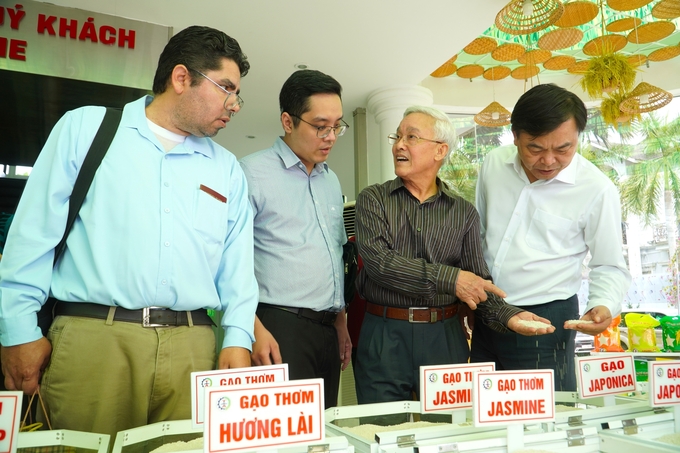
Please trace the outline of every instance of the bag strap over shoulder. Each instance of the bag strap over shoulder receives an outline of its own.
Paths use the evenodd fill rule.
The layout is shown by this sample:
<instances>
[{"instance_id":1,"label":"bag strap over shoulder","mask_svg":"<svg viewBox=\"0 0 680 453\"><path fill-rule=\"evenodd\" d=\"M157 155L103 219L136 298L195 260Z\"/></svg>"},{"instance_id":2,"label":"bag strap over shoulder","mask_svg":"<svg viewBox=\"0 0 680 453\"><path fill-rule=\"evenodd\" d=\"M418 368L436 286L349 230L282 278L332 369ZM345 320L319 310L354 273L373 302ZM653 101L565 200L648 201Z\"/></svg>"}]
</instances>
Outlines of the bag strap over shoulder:
<instances>
[{"instance_id":1,"label":"bag strap over shoulder","mask_svg":"<svg viewBox=\"0 0 680 453\"><path fill-rule=\"evenodd\" d=\"M55 249L54 259L53 263L55 264L63 253L66 245L66 240L68 236L91 185L95 174L107 151L117 131L122 115L121 109L107 107L105 115L80 169L69 202L69 210L64 234L61 240Z\"/></svg>"}]
</instances>

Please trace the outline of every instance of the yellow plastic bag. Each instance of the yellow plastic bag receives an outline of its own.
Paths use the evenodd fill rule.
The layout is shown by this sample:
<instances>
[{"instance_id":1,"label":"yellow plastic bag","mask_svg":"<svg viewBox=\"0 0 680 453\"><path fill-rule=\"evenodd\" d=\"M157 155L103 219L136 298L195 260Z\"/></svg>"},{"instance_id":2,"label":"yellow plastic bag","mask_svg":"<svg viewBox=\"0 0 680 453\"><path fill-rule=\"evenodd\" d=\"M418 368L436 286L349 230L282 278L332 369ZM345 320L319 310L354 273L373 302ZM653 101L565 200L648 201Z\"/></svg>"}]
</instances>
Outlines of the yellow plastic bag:
<instances>
[{"instance_id":1,"label":"yellow plastic bag","mask_svg":"<svg viewBox=\"0 0 680 453\"><path fill-rule=\"evenodd\" d=\"M660 350L656 341L656 336L654 328L660 325L660 322L649 314L635 313L629 313L625 315L625 321L628 328L629 349L634 352L659 352Z\"/></svg>"},{"instance_id":2,"label":"yellow plastic bag","mask_svg":"<svg viewBox=\"0 0 680 453\"><path fill-rule=\"evenodd\" d=\"M620 344L620 336L619 325L622 317L619 315L613 319L611 324L606 330L599 334L594 336L594 345L595 351L604 352L622 352L624 351Z\"/></svg>"}]
</instances>

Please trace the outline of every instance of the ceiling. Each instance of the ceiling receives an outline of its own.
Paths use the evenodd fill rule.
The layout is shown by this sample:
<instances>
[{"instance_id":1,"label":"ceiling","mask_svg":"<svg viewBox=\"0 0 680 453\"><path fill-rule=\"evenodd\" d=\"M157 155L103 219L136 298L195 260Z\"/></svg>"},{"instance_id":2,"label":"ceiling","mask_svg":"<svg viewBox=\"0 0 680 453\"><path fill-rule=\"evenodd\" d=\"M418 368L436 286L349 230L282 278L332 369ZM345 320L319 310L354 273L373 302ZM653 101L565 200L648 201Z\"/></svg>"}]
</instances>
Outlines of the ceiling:
<instances>
[{"instance_id":1,"label":"ceiling","mask_svg":"<svg viewBox=\"0 0 680 453\"><path fill-rule=\"evenodd\" d=\"M507 0L422 0L418 2L403 0L345 0L341 2L310 0L194 0L190 2L177 0L50 0L53 4L120 16L173 27L175 32L192 25L205 25L221 29L238 40L251 63L251 71L242 81L241 88L246 107L215 139L239 157L270 146L281 130L278 107L278 95L281 85L300 63L332 75L342 84L345 117L349 119L356 107L366 107L368 95L375 90L395 85L422 85L432 90L435 104L452 111L476 113L495 98L509 109L526 88L525 81L509 78L492 82L481 78L469 80L458 77L435 78L428 75L490 28L498 12L506 5ZM680 88L680 58L657 64L665 75L645 76L645 81L667 89ZM554 82L571 89L578 80L573 74L553 72L539 77L541 83ZM647 71L656 72L656 62Z\"/></svg>"},{"instance_id":2,"label":"ceiling","mask_svg":"<svg viewBox=\"0 0 680 453\"><path fill-rule=\"evenodd\" d=\"M454 53L487 29L506 0L422 0L418 2L402 0L351 0L337 1L301 0L194 0L190 2L177 0L49 0L54 4L171 26L176 32L191 25L206 25L220 29L238 40L251 63L251 71L242 81L241 94L245 102L244 108L215 139L239 157L270 146L282 130L279 120L278 95L282 84L296 68L295 64L302 63L333 76L343 85L344 115L351 120L352 111L358 107L365 107L369 93L377 89L400 84L415 85Z\"/></svg>"},{"instance_id":3,"label":"ceiling","mask_svg":"<svg viewBox=\"0 0 680 453\"><path fill-rule=\"evenodd\" d=\"M597 0L563 0L563 13L555 23L532 33L519 35L506 33L499 29L497 21L480 36L455 55L454 65L458 67L454 76L465 78L477 77L475 70L484 68L485 72L482 77L486 79L500 79L508 76L523 80L528 65L535 65L539 77L551 71L559 71L562 75L582 73L592 57L602 53L603 34L615 51L627 57L633 66L645 65L648 59L650 64L659 63L668 59L678 57L680 53L680 0L603 0L599 5ZM613 8L622 3L626 3L630 9L622 11ZM672 3L673 12L663 8ZM451 70L439 74L434 71L433 76L443 75ZM519 50L519 58L511 49ZM567 66L559 63L575 62ZM444 64L443 69L454 67ZM533 0L537 2L555 0Z\"/></svg>"},{"instance_id":4,"label":"ceiling","mask_svg":"<svg viewBox=\"0 0 680 453\"><path fill-rule=\"evenodd\" d=\"M474 106L468 109L458 108L468 113L477 113L480 105L487 105L495 99L510 110L518 97L528 88L539 83L556 83L577 93L591 106L599 103L599 99L591 99L581 90L579 81L589 59L598 54L601 48L596 45L602 35L613 36L621 45L615 49L619 54L630 57L631 63L640 61L636 83L645 81L680 96L680 79L677 75L680 68L680 18L665 20L654 17L669 6L675 11L680 10L680 0L563 0L564 14L556 24L530 34L516 35L504 33L492 22L487 30L453 55L432 73L435 77L426 77L421 84L434 91L436 102L443 105ZM556 60L560 58L571 58L576 62L567 69L553 70L547 67L550 61L527 61L527 55L537 55L542 52ZM550 48L548 37L573 31L579 35L572 45ZM503 46L519 46L529 53L518 58L503 58L503 53L495 55ZM515 71L525 70L532 62L538 70L538 75L526 79L519 75L515 78ZM457 70L446 77L444 70L453 68ZM504 71L512 74L501 79L497 77ZM631 9L621 10L620 5L631 5ZM494 44L482 49L479 44L489 44L489 40ZM474 74L475 69L484 71L483 75ZM545 3L550 0L532 0L536 3ZM669 33L658 33L662 27ZM479 89L484 86L487 92Z\"/></svg>"}]
</instances>

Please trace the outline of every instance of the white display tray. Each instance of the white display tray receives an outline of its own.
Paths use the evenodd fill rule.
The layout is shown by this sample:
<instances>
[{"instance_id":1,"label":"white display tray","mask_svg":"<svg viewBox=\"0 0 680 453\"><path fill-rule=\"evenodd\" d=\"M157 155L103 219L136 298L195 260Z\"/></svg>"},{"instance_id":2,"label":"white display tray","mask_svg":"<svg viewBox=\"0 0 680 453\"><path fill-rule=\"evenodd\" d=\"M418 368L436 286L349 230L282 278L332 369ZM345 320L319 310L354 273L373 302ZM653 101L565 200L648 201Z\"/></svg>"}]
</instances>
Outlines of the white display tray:
<instances>
[{"instance_id":1,"label":"white display tray","mask_svg":"<svg viewBox=\"0 0 680 453\"><path fill-rule=\"evenodd\" d=\"M65 446L93 450L99 453L107 453L109 448L110 436L107 434L101 434L67 430L45 430L47 431L19 432L17 439L17 449L30 448L38 448L54 446Z\"/></svg>"},{"instance_id":2,"label":"white display tray","mask_svg":"<svg viewBox=\"0 0 680 453\"><path fill-rule=\"evenodd\" d=\"M627 435L619 432L603 431L599 433L600 439L600 451L606 453L621 453L625 452L646 453L676 453L680 450L680 446L665 443L654 440L664 435L664 434L646 432L632 435Z\"/></svg>"},{"instance_id":3,"label":"white display tray","mask_svg":"<svg viewBox=\"0 0 680 453\"><path fill-rule=\"evenodd\" d=\"M420 403L416 401L404 401L332 408L325 411L326 433L345 436L359 453L403 453L408 452L425 453L463 452L508 453L508 445L512 446L511 451L519 448L546 449L557 452L581 453L582 452L599 452L599 440L596 426L585 426L563 429L541 424L523 426L515 425L508 427L475 427L468 423L453 423L411 428L395 431L377 432L374 440L370 441L348 429L349 425L357 425L360 417L365 417L396 414L409 414L412 422L414 414L420 414Z\"/></svg>"},{"instance_id":4,"label":"white display tray","mask_svg":"<svg viewBox=\"0 0 680 453\"><path fill-rule=\"evenodd\" d=\"M576 403L578 407L573 410L557 411L555 415L555 427L567 430L569 427L594 426L599 430L607 428L607 423L618 422L644 416L652 415L656 412L649 404L648 399L643 399L621 396L597 397L584 399L579 397L577 392L555 392L555 399L557 404L564 403Z\"/></svg>"},{"instance_id":5,"label":"white display tray","mask_svg":"<svg viewBox=\"0 0 680 453\"><path fill-rule=\"evenodd\" d=\"M193 429L191 420L181 420L156 423L119 432L116 437L112 453L147 453L167 443L175 442L179 440L186 441L203 436L203 428ZM323 441L314 444L277 449L269 448L262 451L285 453L321 453L325 452L344 453L354 453L354 449L345 437L326 437ZM184 453L203 453L203 449L196 450L185 450Z\"/></svg>"}]
</instances>

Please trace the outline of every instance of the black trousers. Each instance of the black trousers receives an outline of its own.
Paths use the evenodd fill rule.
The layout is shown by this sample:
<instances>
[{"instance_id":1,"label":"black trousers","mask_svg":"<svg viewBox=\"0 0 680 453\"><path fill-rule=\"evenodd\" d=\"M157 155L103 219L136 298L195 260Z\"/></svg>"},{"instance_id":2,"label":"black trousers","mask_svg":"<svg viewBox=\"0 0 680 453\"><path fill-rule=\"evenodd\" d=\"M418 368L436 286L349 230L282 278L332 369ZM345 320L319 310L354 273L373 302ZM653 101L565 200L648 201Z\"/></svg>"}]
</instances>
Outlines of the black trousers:
<instances>
[{"instance_id":1,"label":"black trousers","mask_svg":"<svg viewBox=\"0 0 680 453\"><path fill-rule=\"evenodd\" d=\"M257 311L257 315L262 323L278 342L283 362L288 364L290 380L320 378L324 378L324 396L325 408L337 407L341 365L337 333L335 327L331 325L325 325L280 309L259 305Z\"/></svg>"},{"instance_id":2,"label":"black trousers","mask_svg":"<svg viewBox=\"0 0 680 453\"><path fill-rule=\"evenodd\" d=\"M566 320L579 319L578 297L574 295L568 299L555 301L544 304L522 307L535 314L550 320L556 329L554 333L540 336L525 336L514 333L500 333L492 330L480 321L476 323L472 334L471 351L471 362L495 362L496 371L505 370L554 369L555 391L576 391L575 358L575 339L576 331L562 328Z\"/></svg>"},{"instance_id":3,"label":"black trousers","mask_svg":"<svg viewBox=\"0 0 680 453\"><path fill-rule=\"evenodd\" d=\"M469 357L469 347L457 315L440 322L423 324L391 319L366 313L361 329L355 366L355 385L359 404L411 400L414 392L419 398L420 386L420 366L466 363Z\"/></svg>"}]
</instances>

